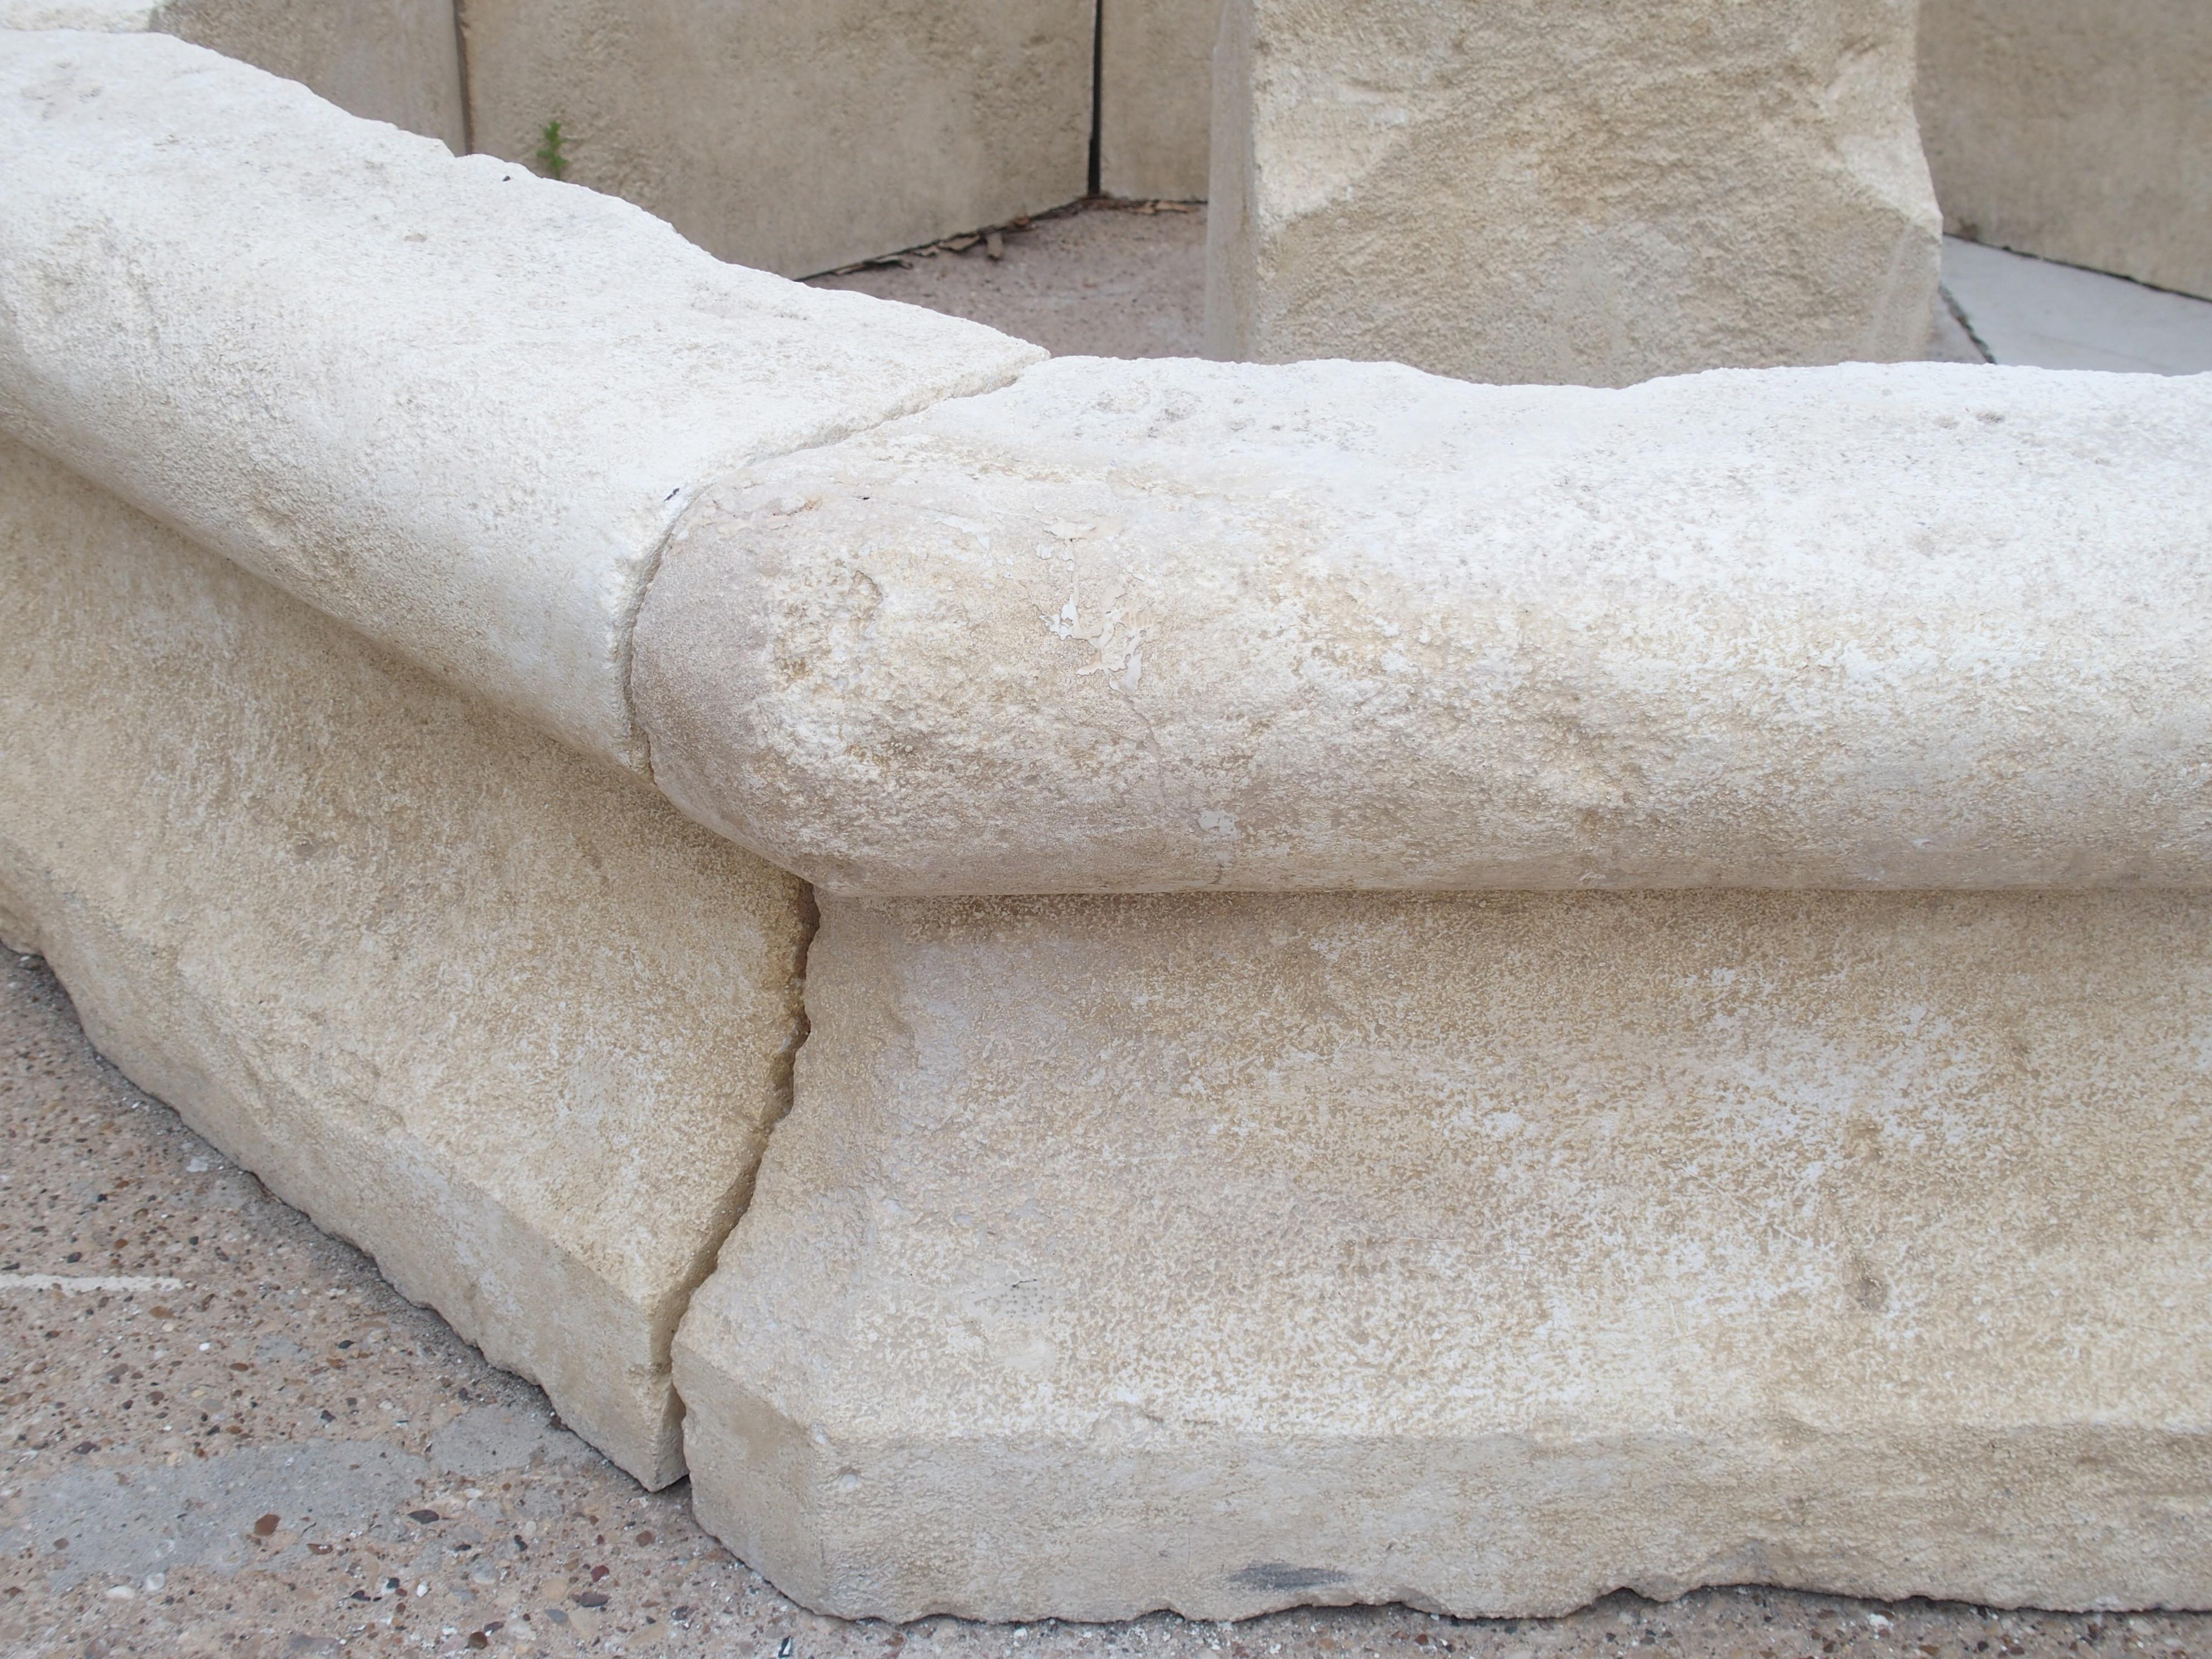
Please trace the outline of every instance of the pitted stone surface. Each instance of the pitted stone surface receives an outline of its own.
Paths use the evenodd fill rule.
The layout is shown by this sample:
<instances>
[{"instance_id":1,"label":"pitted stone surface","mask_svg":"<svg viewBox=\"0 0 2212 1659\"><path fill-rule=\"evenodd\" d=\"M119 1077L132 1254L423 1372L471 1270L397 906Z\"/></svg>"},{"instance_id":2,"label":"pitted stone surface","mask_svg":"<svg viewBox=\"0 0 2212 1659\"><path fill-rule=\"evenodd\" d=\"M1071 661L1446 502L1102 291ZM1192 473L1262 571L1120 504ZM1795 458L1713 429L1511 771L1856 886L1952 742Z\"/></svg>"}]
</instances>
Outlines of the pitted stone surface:
<instances>
[{"instance_id":1,"label":"pitted stone surface","mask_svg":"<svg viewBox=\"0 0 2212 1659\"><path fill-rule=\"evenodd\" d=\"M1196 889L2196 886L2212 871L2212 381L1932 365L1711 374L1620 390L1474 387L1389 366L1244 367L1057 359L1010 388L765 467L702 502L674 536L636 630L634 685L661 787L695 817L833 891L889 894Z\"/></svg>"},{"instance_id":2,"label":"pitted stone surface","mask_svg":"<svg viewBox=\"0 0 2212 1659\"><path fill-rule=\"evenodd\" d=\"M826 902L808 974L812 1032L749 1210L679 1330L676 1358L696 1503L707 1525L797 1600L848 1616L1109 1619L1159 1607L1224 1619L1297 1603L1402 1601L1462 1615L1559 1613L1620 1585L1666 1597L1699 1583L1756 1583L2002 1606L2197 1606L2212 1603L2212 899L2202 895L1727 894Z\"/></svg>"},{"instance_id":3,"label":"pitted stone surface","mask_svg":"<svg viewBox=\"0 0 2212 1659\"><path fill-rule=\"evenodd\" d=\"M429 1314L405 1305L358 1253L320 1234L99 1061L43 966L0 953L0 1138L9 1155L0 1187L0 1263L71 1271L64 1254L122 1244L125 1266L184 1276L193 1297L158 1317L145 1297L0 1296L0 1392L33 1395L10 1413L15 1468L0 1489L0 1534L49 1505L44 1485L94 1470L118 1498L154 1469L193 1468L204 1498L232 1466L192 1456L203 1408L241 1431L236 1443L294 1449L331 1440L362 1454L386 1446L429 1462L430 1478L388 1509L317 1506L318 1534L283 1513L271 1536L255 1534L245 1569L180 1567L150 1586L88 1575L60 1591L66 1530L33 1534L38 1559L15 1563L0 1603L0 1648L73 1659L96 1643L113 1659L172 1659L198 1646L283 1644L301 1653L389 1643L402 1620L420 1636L439 1627L544 1645L557 1656L616 1644L684 1659L775 1653L787 1637L807 1659L881 1659L888 1638L912 1659L1108 1659L1136 1648L1168 1659L1235 1659L1234 1648L1286 1659L1443 1653L1466 1659L1609 1659L1655 1643L1685 1653L1833 1652L1856 1659L1934 1649L2062 1656L2116 1648L2198 1653L2212 1633L2212 1614L2012 1613L1954 1603L1872 1604L1747 1586L1705 1591L1663 1606L1620 1594L1558 1621L1452 1622L1407 1607L1293 1610L1230 1629L1159 1615L1134 1625L921 1623L896 1631L816 1615L793 1605L699 1531L684 1485L641 1496L624 1474L584 1451L472 1478L441 1470L438 1449L484 1411L504 1421L543 1421L544 1396L488 1366ZM145 1414L158 1402L200 1395L184 1419ZM305 1361L265 1361L273 1338L308 1351ZM107 1230L129 1218L127 1243Z\"/></svg>"}]
</instances>

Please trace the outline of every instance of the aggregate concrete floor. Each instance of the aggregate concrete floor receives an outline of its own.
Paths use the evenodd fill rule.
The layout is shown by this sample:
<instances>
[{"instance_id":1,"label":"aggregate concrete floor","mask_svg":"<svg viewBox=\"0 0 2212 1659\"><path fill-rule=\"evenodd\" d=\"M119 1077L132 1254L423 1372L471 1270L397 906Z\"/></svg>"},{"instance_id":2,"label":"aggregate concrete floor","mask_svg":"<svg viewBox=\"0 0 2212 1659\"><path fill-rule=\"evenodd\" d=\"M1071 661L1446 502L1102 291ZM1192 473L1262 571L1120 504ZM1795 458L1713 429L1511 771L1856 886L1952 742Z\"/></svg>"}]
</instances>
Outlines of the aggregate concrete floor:
<instances>
[{"instance_id":1,"label":"aggregate concrete floor","mask_svg":"<svg viewBox=\"0 0 2212 1659\"><path fill-rule=\"evenodd\" d=\"M2212 1614L2062 1615L1914 1602L1891 1606L1753 1589L1703 1591L1664 1606L1620 1594L1565 1620L1459 1622L1397 1607L1290 1613L1226 1627L1159 1616L1122 1626L981 1626L941 1619L901 1628L817 1618L781 1598L691 1522L684 1486L648 1495L558 1425L538 1390L491 1369L436 1318L399 1298L360 1253L319 1233L99 1059L42 963L0 954L0 1659L226 1654L253 1658L356 1652L634 1653L763 1659L1077 1659L1077 1656L1484 1656L1501 1659L1656 1654L1788 1659L1846 1654L1924 1659L2078 1653L2212 1656ZM1060 349L1159 356L1196 349L1203 216L1121 209L1040 219L993 261L978 247L823 280L975 316Z\"/></svg>"}]
</instances>

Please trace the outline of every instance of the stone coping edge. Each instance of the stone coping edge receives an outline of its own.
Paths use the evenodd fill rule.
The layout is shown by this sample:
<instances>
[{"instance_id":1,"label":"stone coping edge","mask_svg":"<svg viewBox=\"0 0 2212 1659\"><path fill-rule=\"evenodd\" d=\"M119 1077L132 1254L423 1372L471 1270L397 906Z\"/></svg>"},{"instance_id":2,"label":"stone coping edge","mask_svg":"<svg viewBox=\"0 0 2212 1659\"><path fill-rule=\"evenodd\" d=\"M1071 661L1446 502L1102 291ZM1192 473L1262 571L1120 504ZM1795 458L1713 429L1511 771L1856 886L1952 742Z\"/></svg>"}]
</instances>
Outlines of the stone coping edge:
<instances>
[{"instance_id":1,"label":"stone coping edge","mask_svg":"<svg viewBox=\"0 0 2212 1659\"><path fill-rule=\"evenodd\" d=\"M0 121L17 164L0 216L0 428L390 649L655 783L692 817L832 891L854 895L1607 887L2198 887L2212 877L2212 380L1922 365L1716 372L1617 390L1465 385L1388 364L1231 365L1059 360L980 325L720 264L634 207L346 115L294 84L161 36L0 32Z\"/></svg>"}]
</instances>

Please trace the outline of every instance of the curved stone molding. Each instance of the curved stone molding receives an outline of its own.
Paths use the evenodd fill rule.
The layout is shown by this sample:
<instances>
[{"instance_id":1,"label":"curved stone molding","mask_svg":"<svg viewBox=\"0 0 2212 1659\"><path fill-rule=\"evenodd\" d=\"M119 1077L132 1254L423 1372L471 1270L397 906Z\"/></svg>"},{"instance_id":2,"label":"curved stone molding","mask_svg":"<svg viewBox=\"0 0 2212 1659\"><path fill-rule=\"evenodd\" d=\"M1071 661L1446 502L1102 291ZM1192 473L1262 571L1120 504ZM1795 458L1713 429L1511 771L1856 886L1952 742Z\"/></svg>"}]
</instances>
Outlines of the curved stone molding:
<instances>
[{"instance_id":1,"label":"curved stone molding","mask_svg":"<svg viewBox=\"0 0 2212 1659\"><path fill-rule=\"evenodd\" d=\"M692 1466L703 1519L786 1592L838 1613L1096 1617L1403 1598L1468 1613L1554 1612L1624 1583L1660 1595L1712 1581L2096 1607L2212 1601L2212 1283L2201 1194L2212 1059L2212 380L1917 366L1710 374L1618 390L1466 385L1391 365L1053 362L987 329L720 265L631 208L342 115L299 88L167 39L0 32L0 931L50 956L103 1052L502 1364L539 1379L579 1431L651 1484ZM1601 887L2013 890L1487 892Z\"/></svg>"},{"instance_id":2,"label":"curved stone molding","mask_svg":"<svg viewBox=\"0 0 2212 1659\"><path fill-rule=\"evenodd\" d=\"M628 623L665 531L700 487L749 460L840 437L933 401L1002 384L1042 352L978 325L723 264L630 205L347 115L296 85L162 36L0 33L0 128L10 160L0 210L0 427L365 635L592 751L638 763L623 685Z\"/></svg>"},{"instance_id":3,"label":"curved stone molding","mask_svg":"<svg viewBox=\"0 0 2212 1659\"><path fill-rule=\"evenodd\" d=\"M2212 873L2212 381L1924 366L1706 374L1623 390L1474 387L1389 366L1248 367L1059 360L1008 388L763 467L702 500L676 532L637 623L634 684L660 786L695 817L833 891L886 895L1172 890L2205 885Z\"/></svg>"}]
</instances>

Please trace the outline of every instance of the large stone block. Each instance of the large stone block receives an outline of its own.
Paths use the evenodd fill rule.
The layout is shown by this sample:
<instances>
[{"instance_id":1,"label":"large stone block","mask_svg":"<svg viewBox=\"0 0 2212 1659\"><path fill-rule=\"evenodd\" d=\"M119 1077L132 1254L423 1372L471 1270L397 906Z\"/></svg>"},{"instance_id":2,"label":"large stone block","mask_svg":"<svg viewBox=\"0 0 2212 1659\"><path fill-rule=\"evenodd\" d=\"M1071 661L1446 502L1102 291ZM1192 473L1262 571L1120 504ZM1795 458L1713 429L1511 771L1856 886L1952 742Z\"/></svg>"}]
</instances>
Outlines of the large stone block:
<instances>
[{"instance_id":1,"label":"large stone block","mask_svg":"<svg viewBox=\"0 0 2212 1659\"><path fill-rule=\"evenodd\" d=\"M1208 355L1271 362L1330 356L1394 360L1477 380L1620 384L1688 369L1918 358L1928 343L1938 264L1938 220L1911 110L1914 0L1661 0L1647 5L1556 5L1519 0L1474 7L1419 0L1346 7L1333 0L1229 0L1216 67L1206 302Z\"/></svg>"},{"instance_id":2,"label":"large stone block","mask_svg":"<svg viewBox=\"0 0 2212 1659\"><path fill-rule=\"evenodd\" d=\"M1133 198L1191 199L1205 197L1208 186L1212 53L1219 27L1221 0L1101 0L1098 15L1098 143L1101 191L1108 196Z\"/></svg>"},{"instance_id":3,"label":"large stone block","mask_svg":"<svg viewBox=\"0 0 2212 1659\"><path fill-rule=\"evenodd\" d=\"M638 781L449 690L46 459L0 441L0 933L49 958L102 1053L326 1229L363 1246L404 1293L434 1307L491 1359L542 1382L568 1422L649 1486L683 1472L667 1349L676 1318L747 1196L760 1146L787 1099L788 1057L802 1028L795 977L811 922L804 887L684 820Z\"/></svg>"},{"instance_id":4,"label":"large stone block","mask_svg":"<svg viewBox=\"0 0 2212 1659\"><path fill-rule=\"evenodd\" d=\"M1158 1607L1230 1618L1293 1603L1403 1601L1463 1614L1550 1614L1625 1584L1656 1597L1730 1581L2051 1607L2212 1605L2212 898L2203 895L1676 895L1198 896L945 902L827 901L808 969L811 1033L750 1206L680 1328L676 1359L696 1505L706 1523L788 1595L841 1615L1115 1618Z\"/></svg>"},{"instance_id":5,"label":"large stone block","mask_svg":"<svg viewBox=\"0 0 2212 1659\"><path fill-rule=\"evenodd\" d=\"M1920 18L1918 121L1947 228L1959 235L2197 295L2212 295L2212 9L2201 0L1923 0Z\"/></svg>"},{"instance_id":6,"label":"large stone block","mask_svg":"<svg viewBox=\"0 0 2212 1659\"><path fill-rule=\"evenodd\" d=\"M588 749L641 767L624 692L629 624L666 532L701 489L748 461L839 438L936 400L1002 385L1042 353L976 325L854 295L817 292L720 263L629 204L348 116L295 84L160 36L0 33L0 135L12 159L0 215L0 428L417 664Z\"/></svg>"},{"instance_id":7,"label":"large stone block","mask_svg":"<svg viewBox=\"0 0 2212 1659\"><path fill-rule=\"evenodd\" d=\"M1928 366L1712 374L1621 389L1474 386L1381 365L1274 367L1055 360L1001 390L766 465L705 496L674 533L639 617L631 680L660 787L695 817L833 891L886 895L1228 889L2202 886L2212 866L2212 380Z\"/></svg>"},{"instance_id":8,"label":"large stone block","mask_svg":"<svg viewBox=\"0 0 2212 1659\"><path fill-rule=\"evenodd\" d=\"M548 122L562 123L569 179L639 204L720 258L795 276L1074 200L1087 188L1095 21L1093 0L836 0L799 5L741 0L471 0L465 11L476 144L520 162L533 160Z\"/></svg>"}]
</instances>

